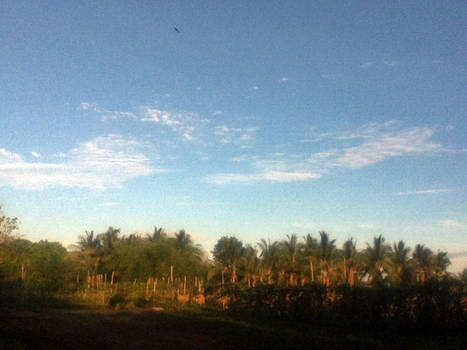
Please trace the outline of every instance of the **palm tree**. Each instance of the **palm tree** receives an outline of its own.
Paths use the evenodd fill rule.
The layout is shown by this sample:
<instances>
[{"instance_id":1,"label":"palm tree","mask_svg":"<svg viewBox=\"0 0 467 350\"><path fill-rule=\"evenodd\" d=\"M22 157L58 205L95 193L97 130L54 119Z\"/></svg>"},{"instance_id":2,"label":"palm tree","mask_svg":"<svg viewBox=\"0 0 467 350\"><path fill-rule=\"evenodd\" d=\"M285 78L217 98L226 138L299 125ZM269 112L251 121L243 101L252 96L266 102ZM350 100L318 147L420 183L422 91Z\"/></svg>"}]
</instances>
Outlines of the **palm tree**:
<instances>
[{"instance_id":1,"label":"palm tree","mask_svg":"<svg viewBox=\"0 0 467 350\"><path fill-rule=\"evenodd\" d=\"M313 261L315 256L318 249L318 244L315 238L312 237L311 234L307 234L307 236L303 237L304 239L304 247L303 252L305 257L308 258L310 273L311 282L314 282L314 274Z\"/></svg>"},{"instance_id":2,"label":"palm tree","mask_svg":"<svg viewBox=\"0 0 467 350\"><path fill-rule=\"evenodd\" d=\"M152 234L153 235L149 234L146 235L148 240L148 241L155 242L159 241L165 238L166 236L165 230L161 227L158 228L156 225Z\"/></svg>"},{"instance_id":3,"label":"palm tree","mask_svg":"<svg viewBox=\"0 0 467 350\"><path fill-rule=\"evenodd\" d=\"M94 249L98 247L99 247L100 243L99 239L95 235L93 230L89 231L86 230L84 235L79 235L77 244L75 245L82 251L84 251L90 249Z\"/></svg>"},{"instance_id":4,"label":"palm tree","mask_svg":"<svg viewBox=\"0 0 467 350\"><path fill-rule=\"evenodd\" d=\"M235 237L224 236L218 240L212 252L215 260L223 264L223 266L231 271L231 282L236 284L237 280L237 270L238 264L240 260L243 256L245 251L242 242Z\"/></svg>"},{"instance_id":5,"label":"palm tree","mask_svg":"<svg viewBox=\"0 0 467 350\"><path fill-rule=\"evenodd\" d=\"M320 231L320 240L318 250L318 257L320 262L321 274L322 282L328 286L330 285L329 273L330 267L330 263L333 253L335 249L335 240L330 240L329 234L324 231Z\"/></svg>"},{"instance_id":6,"label":"palm tree","mask_svg":"<svg viewBox=\"0 0 467 350\"><path fill-rule=\"evenodd\" d=\"M177 248L178 249L183 250L187 247L193 244L193 243L189 234L187 234L185 230L181 229L178 233L175 233L175 244Z\"/></svg>"},{"instance_id":7,"label":"palm tree","mask_svg":"<svg viewBox=\"0 0 467 350\"><path fill-rule=\"evenodd\" d=\"M106 232L100 234L98 237L101 241L102 245L105 250L112 250L115 244L119 239L120 229L114 229L113 227L109 227Z\"/></svg>"},{"instance_id":8,"label":"palm tree","mask_svg":"<svg viewBox=\"0 0 467 350\"><path fill-rule=\"evenodd\" d=\"M421 244L417 244L412 255L415 268L416 281L420 283L424 284L426 280L430 277L433 264L432 257L433 259L433 252L428 248Z\"/></svg>"},{"instance_id":9,"label":"palm tree","mask_svg":"<svg viewBox=\"0 0 467 350\"><path fill-rule=\"evenodd\" d=\"M246 276L247 283L249 287L254 286L256 283L257 279L255 276L257 272L259 263L259 260L257 254L257 250L250 245L249 244L245 246L244 258L243 259L243 264L246 271ZM252 282L253 279L253 284Z\"/></svg>"},{"instance_id":10,"label":"palm tree","mask_svg":"<svg viewBox=\"0 0 467 350\"><path fill-rule=\"evenodd\" d=\"M395 242L393 245L393 251L390 258L391 266L391 272L390 276L394 283L398 285L408 283L410 276L410 269L408 263L409 258L410 248L406 246L404 241L400 240L397 244Z\"/></svg>"},{"instance_id":11,"label":"palm tree","mask_svg":"<svg viewBox=\"0 0 467 350\"><path fill-rule=\"evenodd\" d=\"M261 262L264 270L266 270L266 274L268 279L268 283L271 284L273 283L273 271L277 265L279 254L279 242L275 241L271 243L271 240L266 241L265 239L261 239L258 245L261 251L260 256L262 258Z\"/></svg>"},{"instance_id":12,"label":"palm tree","mask_svg":"<svg viewBox=\"0 0 467 350\"><path fill-rule=\"evenodd\" d=\"M369 278L369 282L374 285L382 284L384 280L385 266L385 260L389 251L391 250L391 247L385 243L385 238L381 235L377 236L379 237L374 237L373 242L373 246L370 246L367 242L367 247L366 252L367 262L365 271Z\"/></svg>"},{"instance_id":13,"label":"palm tree","mask_svg":"<svg viewBox=\"0 0 467 350\"><path fill-rule=\"evenodd\" d=\"M445 276L447 267L451 264L450 260L447 256L447 252L444 252L438 251L436 255L434 257L434 267L436 275L439 277Z\"/></svg>"},{"instance_id":14,"label":"palm tree","mask_svg":"<svg viewBox=\"0 0 467 350\"><path fill-rule=\"evenodd\" d=\"M353 240L353 238L349 238L349 239L345 241L343 245L344 267L344 271L345 283L351 286L355 286L355 279L357 272L357 263L356 259L357 255L356 245L356 241Z\"/></svg>"},{"instance_id":15,"label":"palm tree","mask_svg":"<svg viewBox=\"0 0 467 350\"><path fill-rule=\"evenodd\" d=\"M287 235L287 239L282 242L286 255L288 259L289 285L296 285L296 279L297 267L296 269L297 255L299 250L299 246L296 233L291 235Z\"/></svg>"}]
</instances>

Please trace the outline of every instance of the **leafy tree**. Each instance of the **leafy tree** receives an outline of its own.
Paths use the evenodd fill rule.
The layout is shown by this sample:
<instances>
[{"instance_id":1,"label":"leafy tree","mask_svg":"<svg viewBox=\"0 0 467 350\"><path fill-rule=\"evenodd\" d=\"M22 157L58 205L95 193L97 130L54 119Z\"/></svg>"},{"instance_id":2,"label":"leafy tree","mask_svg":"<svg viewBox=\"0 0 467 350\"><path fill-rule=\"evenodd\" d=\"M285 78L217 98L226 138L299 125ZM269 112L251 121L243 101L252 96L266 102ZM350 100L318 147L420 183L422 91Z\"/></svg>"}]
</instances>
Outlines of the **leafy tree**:
<instances>
[{"instance_id":1,"label":"leafy tree","mask_svg":"<svg viewBox=\"0 0 467 350\"><path fill-rule=\"evenodd\" d=\"M12 218L7 216L3 214L2 206L0 204L0 243L4 242L9 241L16 238L14 234L17 229L19 228L18 223L18 218L14 217Z\"/></svg>"},{"instance_id":2,"label":"leafy tree","mask_svg":"<svg viewBox=\"0 0 467 350\"><path fill-rule=\"evenodd\" d=\"M60 243L56 242L40 241L29 246L27 253L27 283L35 291L40 293L57 292L65 286L67 268L66 261L67 251Z\"/></svg>"}]
</instances>

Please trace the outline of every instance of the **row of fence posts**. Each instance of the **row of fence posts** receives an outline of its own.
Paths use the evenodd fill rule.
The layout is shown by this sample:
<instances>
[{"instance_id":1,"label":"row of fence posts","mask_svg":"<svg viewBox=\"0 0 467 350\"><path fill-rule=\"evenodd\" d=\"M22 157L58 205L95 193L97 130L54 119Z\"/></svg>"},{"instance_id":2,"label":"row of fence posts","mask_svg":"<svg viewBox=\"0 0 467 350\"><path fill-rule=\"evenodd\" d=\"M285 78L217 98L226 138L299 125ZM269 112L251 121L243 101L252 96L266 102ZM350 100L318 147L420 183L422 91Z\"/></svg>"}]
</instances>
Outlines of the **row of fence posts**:
<instances>
[{"instance_id":1,"label":"row of fence posts","mask_svg":"<svg viewBox=\"0 0 467 350\"><path fill-rule=\"evenodd\" d=\"M146 282L145 293L146 298L152 297L157 295L158 290L163 291L160 289L165 287L171 298L176 299L181 295L185 296L189 295L189 299L192 292L195 291L195 293L201 294L203 290L203 280L196 275L194 279L194 289L189 289L188 283L186 274L181 281L180 279L180 284L175 288L179 279L174 277L174 269L172 265L170 268L170 272L166 280L163 276L160 280L158 277L149 277ZM82 291L86 294L92 290L103 292L102 300L103 304L105 300L105 293L110 289L110 294L116 293L119 289L119 284L116 280L115 271L112 272L108 281L108 273L100 274L92 274L88 270L86 288ZM133 293L136 293L138 286L136 278L132 284ZM79 291L80 281L79 272L75 280Z\"/></svg>"}]
</instances>

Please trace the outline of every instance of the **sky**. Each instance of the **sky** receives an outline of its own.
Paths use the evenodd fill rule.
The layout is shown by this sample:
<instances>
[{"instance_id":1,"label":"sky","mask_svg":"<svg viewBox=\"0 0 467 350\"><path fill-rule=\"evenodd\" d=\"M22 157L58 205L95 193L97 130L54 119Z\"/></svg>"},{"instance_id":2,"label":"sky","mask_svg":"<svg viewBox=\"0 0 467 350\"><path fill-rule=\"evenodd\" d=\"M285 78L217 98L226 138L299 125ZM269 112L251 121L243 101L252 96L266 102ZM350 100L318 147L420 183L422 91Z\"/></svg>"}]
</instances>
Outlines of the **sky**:
<instances>
[{"instance_id":1,"label":"sky","mask_svg":"<svg viewBox=\"0 0 467 350\"><path fill-rule=\"evenodd\" d=\"M466 1L253 1L39 1L5 0L0 3L0 201L7 215L19 217L22 235L31 240L46 239L71 244L86 230L104 232L108 226L119 227L122 233L151 232L155 225L170 232L185 228L208 252L222 235L233 235L253 245L261 238L282 239L290 233L318 235L324 229L341 245L348 237L356 238L360 250L379 233L390 243L403 239L412 247L419 243L448 252L455 272L467 266L467 21Z\"/></svg>"}]
</instances>

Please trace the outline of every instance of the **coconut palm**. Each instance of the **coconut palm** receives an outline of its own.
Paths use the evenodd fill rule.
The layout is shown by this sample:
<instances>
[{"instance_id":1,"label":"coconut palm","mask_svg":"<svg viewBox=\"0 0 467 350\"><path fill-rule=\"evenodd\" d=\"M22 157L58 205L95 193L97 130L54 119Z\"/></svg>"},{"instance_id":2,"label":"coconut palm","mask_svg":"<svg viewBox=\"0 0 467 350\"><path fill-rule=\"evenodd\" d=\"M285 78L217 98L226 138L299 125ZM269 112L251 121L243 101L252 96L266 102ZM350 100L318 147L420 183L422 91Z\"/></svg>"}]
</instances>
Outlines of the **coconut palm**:
<instances>
[{"instance_id":1,"label":"coconut palm","mask_svg":"<svg viewBox=\"0 0 467 350\"><path fill-rule=\"evenodd\" d=\"M381 235L377 236L379 237L374 237L372 247L367 242L367 248L365 252L367 260L366 263L365 272L369 278L369 283L373 285L378 285L383 283L387 272L385 268L386 259L391 249L389 245L385 243L385 238Z\"/></svg>"},{"instance_id":2,"label":"coconut palm","mask_svg":"<svg viewBox=\"0 0 467 350\"><path fill-rule=\"evenodd\" d=\"M95 234L93 230L89 231L86 230L84 235L79 235L78 237L78 241L76 245L81 251L85 251L89 249L94 249L100 246L100 241Z\"/></svg>"},{"instance_id":3,"label":"coconut palm","mask_svg":"<svg viewBox=\"0 0 467 350\"><path fill-rule=\"evenodd\" d=\"M279 256L279 242L275 241L271 243L271 240L266 241L265 239L261 239L258 245L261 251L260 255L262 267L266 271L266 275L268 279L268 283L273 283L273 272L277 265Z\"/></svg>"},{"instance_id":4,"label":"coconut palm","mask_svg":"<svg viewBox=\"0 0 467 350\"><path fill-rule=\"evenodd\" d=\"M89 231L86 230L84 235L79 235L78 242L74 245L80 250L79 255L79 259L87 265L88 269L92 269L93 274L97 273L100 268L102 264L103 252L102 248L101 241L97 235L95 235L93 230Z\"/></svg>"},{"instance_id":5,"label":"coconut palm","mask_svg":"<svg viewBox=\"0 0 467 350\"><path fill-rule=\"evenodd\" d=\"M406 246L404 241L400 240L399 242L393 244L393 250L390 259L390 277L393 283L397 285L404 284L409 282L411 272L410 267L408 263L409 259L410 248Z\"/></svg>"},{"instance_id":6,"label":"coconut palm","mask_svg":"<svg viewBox=\"0 0 467 350\"><path fill-rule=\"evenodd\" d=\"M321 275L322 283L327 284L325 285L330 285L329 275L331 264L331 259L336 247L335 246L335 240L330 240L329 234L324 231L319 231L320 239L318 249L318 258L320 262Z\"/></svg>"},{"instance_id":7,"label":"coconut palm","mask_svg":"<svg viewBox=\"0 0 467 350\"><path fill-rule=\"evenodd\" d=\"M313 262L316 258L315 257L317 253L318 248L318 244L316 239L311 236L311 234L306 234L308 235L303 237L304 241L303 252L304 255L308 260L310 272L310 276L311 282L314 282L314 271Z\"/></svg>"},{"instance_id":8,"label":"coconut palm","mask_svg":"<svg viewBox=\"0 0 467 350\"><path fill-rule=\"evenodd\" d=\"M297 256L300 247L298 243L296 233L291 235L287 235L287 240L284 240L282 243L283 248L286 255L289 275L289 285L296 285L297 263Z\"/></svg>"},{"instance_id":9,"label":"coconut palm","mask_svg":"<svg viewBox=\"0 0 467 350\"><path fill-rule=\"evenodd\" d=\"M446 271L447 267L451 264L450 260L447 256L447 252L438 251L436 255L434 255L433 262L434 271L437 277L441 277L446 275Z\"/></svg>"},{"instance_id":10,"label":"coconut palm","mask_svg":"<svg viewBox=\"0 0 467 350\"><path fill-rule=\"evenodd\" d=\"M417 244L412 255L415 268L415 273L416 281L420 283L424 284L425 282L431 275L433 264L433 252L428 248L421 244Z\"/></svg>"},{"instance_id":11,"label":"coconut palm","mask_svg":"<svg viewBox=\"0 0 467 350\"><path fill-rule=\"evenodd\" d=\"M257 274L259 263L259 259L257 255L257 250L248 244L245 247L244 255L242 264L246 272L246 276L245 276L248 286L250 287L255 285L257 280Z\"/></svg>"},{"instance_id":12,"label":"coconut palm","mask_svg":"<svg viewBox=\"0 0 467 350\"><path fill-rule=\"evenodd\" d=\"M344 266L344 271L345 283L351 286L355 285L355 281L357 273L357 258L356 241L353 240L353 238L350 238L344 242L342 252L343 252Z\"/></svg>"},{"instance_id":13,"label":"coconut palm","mask_svg":"<svg viewBox=\"0 0 467 350\"><path fill-rule=\"evenodd\" d=\"M165 230L161 227L158 228L156 225L152 234L146 234L148 241L155 242L159 241L165 238L166 236Z\"/></svg>"},{"instance_id":14,"label":"coconut palm","mask_svg":"<svg viewBox=\"0 0 467 350\"><path fill-rule=\"evenodd\" d=\"M109 227L106 232L99 234L98 237L101 241L102 247L106 250L112 250L116 242L120 241L119 240L120 229L114 229L113 227Z\"/></svg>"},{"instance_id":15,"label":"coconut palm","mask_svg":"<svg viewBox=\"0 0 467 350\"><path fill-rule=\"evenodd\" d=\"M231 271L231 282L236 283L238 278L237 277L237 268L240 260L243 256L245 251L242 242L235 237L228 236L224 236L218 240L212 252L215 260L223 264L223 266Z\"/></svg>"},{"instance_id":16,"label":"coconut palm","mask_svg":"<svg viewBox=\"0 0 467 350\"><path fill-rule=\"evenodd\" d=\"M185 230L181 229L178 233L175 233L175 245L177 248L178 249L183 250L187 247L193 244L193 243L189 234L187 234Z\"/></svg>"}]
</instances>

